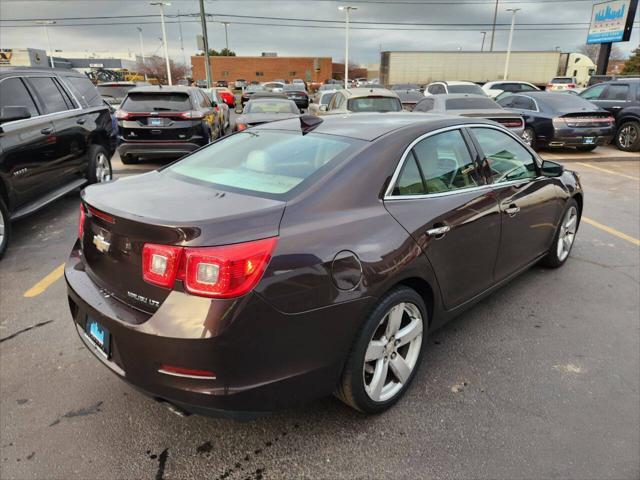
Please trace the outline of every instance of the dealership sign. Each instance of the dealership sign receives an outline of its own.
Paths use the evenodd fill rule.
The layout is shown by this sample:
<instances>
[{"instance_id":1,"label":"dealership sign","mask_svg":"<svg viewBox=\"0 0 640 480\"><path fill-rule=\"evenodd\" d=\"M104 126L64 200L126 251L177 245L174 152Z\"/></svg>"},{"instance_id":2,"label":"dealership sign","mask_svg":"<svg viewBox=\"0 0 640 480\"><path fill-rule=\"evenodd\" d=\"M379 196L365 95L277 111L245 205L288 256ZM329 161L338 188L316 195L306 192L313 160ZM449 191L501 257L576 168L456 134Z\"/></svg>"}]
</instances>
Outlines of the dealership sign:
<instances>
[{"instance_id":1,"label":"dealership sign","mask_svg":"<svg viewBox=\"0 0 640 480\"><path fill-rule=\"evenodd\" d=\"M639 0L613 0L593 5L592 16L587 40L587 44L596 44L625 41L629 41L637 6Z\"/></svg>"}]
</instances>

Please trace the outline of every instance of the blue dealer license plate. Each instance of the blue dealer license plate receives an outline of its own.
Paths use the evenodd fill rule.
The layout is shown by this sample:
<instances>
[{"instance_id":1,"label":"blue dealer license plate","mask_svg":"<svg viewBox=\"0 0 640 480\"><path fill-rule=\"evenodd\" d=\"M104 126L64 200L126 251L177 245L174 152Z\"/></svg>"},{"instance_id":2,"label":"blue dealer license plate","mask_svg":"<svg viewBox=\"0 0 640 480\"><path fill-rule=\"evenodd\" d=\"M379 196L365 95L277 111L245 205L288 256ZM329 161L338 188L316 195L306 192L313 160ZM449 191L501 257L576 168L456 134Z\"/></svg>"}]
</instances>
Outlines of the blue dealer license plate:
<instances>
[{"instance_id":1,"label":"blue dealer license plate","mask_svg":"<svg viewBox=\"0 0 640 480\"><path fill-rule=\"evenodd\" d=\"M110 336L109 331L95 320L89 316L87 318L85 330L87 334L90 339L105 355L109 355L109 348Z\"/></svg>"},{"instance_id":2,"label":"blue dealer license plate","mask_svg":"<svg viewBox=\"0 0 640 480\"><path fill-rule=\"evenodd\" d=\"M586 145L593 145L595 142L595 137L583 137L583 143Z\"/></svg>"}]
</instances>

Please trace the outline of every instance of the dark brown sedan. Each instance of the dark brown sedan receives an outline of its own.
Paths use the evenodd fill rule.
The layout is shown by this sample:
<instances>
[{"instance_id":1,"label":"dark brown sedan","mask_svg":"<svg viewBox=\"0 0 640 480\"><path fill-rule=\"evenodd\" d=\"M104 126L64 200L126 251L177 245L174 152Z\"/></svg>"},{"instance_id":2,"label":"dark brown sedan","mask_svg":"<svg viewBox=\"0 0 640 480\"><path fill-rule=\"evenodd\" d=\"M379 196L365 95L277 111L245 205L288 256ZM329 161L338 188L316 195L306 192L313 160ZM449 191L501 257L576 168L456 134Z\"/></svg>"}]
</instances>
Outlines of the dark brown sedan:
<instances>
[{"instance_id":1,"label":"dark brown sedan","mask_svg":"<svg viewBox=\"0 0 640 480\"><path fill-rule=\"evenodd\" d=\"M400 113L298 118L265 124L224 138L161 170L86 188L81 197L79 236L65 269L71 311L80 338L102 363L119 376L153 397L190 412L244 415L270 411L334 393L358 411L378 413L395 403L407 389L427 348L426 335L537 262L557 268L567 261L580 219L584 196L577 176L557 164L542 161L521 140L500 126L483 120Z\"/></svg>"}]
</instances>

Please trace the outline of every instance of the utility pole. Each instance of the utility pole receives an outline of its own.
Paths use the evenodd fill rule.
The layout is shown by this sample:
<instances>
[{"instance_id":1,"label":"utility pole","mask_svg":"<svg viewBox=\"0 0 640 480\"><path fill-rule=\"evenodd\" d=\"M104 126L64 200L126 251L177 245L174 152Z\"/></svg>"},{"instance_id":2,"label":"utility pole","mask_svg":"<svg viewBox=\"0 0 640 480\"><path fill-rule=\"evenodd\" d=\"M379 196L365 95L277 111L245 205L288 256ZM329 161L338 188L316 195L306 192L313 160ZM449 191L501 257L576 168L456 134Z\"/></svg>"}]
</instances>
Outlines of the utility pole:
<instances>
[{"instance_id":1,"label":"utility pole","mask_svg":"<svg viewBox=\"0 0 640 480\"><path fill-rule=\"evenodd\" d=\"M209 60L209 47L205 11L204 4L204 0L199 0L200 8L200 14L202 30L204 53L204 63L207 88L212 88L212 79L211 66Z\"/></svg>"},{"instance_id":2,"label":"utility pole","mask_svg":"<svg viewBox=\"0 0 640 480\"><path fill-rule=\"evenodd\" d=\"M504 74L503 79L506 80L508 79L508 74L512 44L515 22L516 13L521 9L519 8L514 8L512 9L507 9L508 12L512 12L512 19L510 31L509 36L507 52L506 57Z\"/></svg>"},{"instance_id":3,"label":"utility pole","mask_svg":"<svg viewBox=\"0 0 640 480\"><path fill-rule=\"evenodd\" d=\"M496 0L494 14L491 39L490 50L491 51L493 51L494 47L494 43L496 28L498 9L499 0Z\"/></svg>"},{"instance_id":4,"label":"utility pole","mask_svg":"<svg viewBox=\"0 0 640 480\"><path fill-rule=\"evenodd\" d=\"M53 52L47 27L47 25L51 25L56 24L56 21L48 20L43 20L37 21L35 23L43 26L45 34L47 41L47 48L49 52L48 54L51 68L55 68L55 65L53 57Z\"/></svg>"},{"instance_id":5,"label":"utility pole","mask_svg":"<svg viewBox=\"0 0 640 480\"><path fill-rule=\"evenodd\" d=\"M164 53L166 64L168 84L170 87L172 84L172 80L170 67L170 63L168 51L167 39L165 22L164 13L164 7L172 4L168 2L161 2L151 2L150 5L157 5L160 7L160 11L162 31L163 45L164 49Z\"/></svg>"},{"instance_id":6,"label":"utility pole","mask_svg":"<svg viewBox=\"0 0 640 480\"><path fill-rule=\"evenodd\" d=\"M180 37L180 44L182 55L183 63L185 66L185 68L188 68L186 60L185 52L184 48L183 35L181 19L180 10L178 10L179 35Z\"/></svg>"},{"instance_id":7,"label":"utility pole","mask_svg":"<svg viewBox=\"0 0 640 480\"><path fill-rule=\"evenodd\" d=\"M226 44L227 56L229 53L228 35L228 31L227 29L230 22L222 22L225 28L225 40Z\"/></svg>"},{"instance_id":8,"label":"utility pole","mask_svg":"<svg viewBox=\"0 0 640 480\"><path fill-rule=\"evenodd\" d=\"M145 60L144 56L144 52L143 33L142 35L143 30L142 28L138 26L137 29L139 33L140 49L142 66L144 71L144 75L145 81L148 81L148 77L147 77Z\"/></svg>"},{"instance_id":9,"label":"utility pole","mask_svg":"<svg viewBox=\"0 0 640 480\"><path fill-rule=\"evenodd\" d=\"M486 31L482 31L481 33L482 35L481 51L482 53L484 49L484 45L487 32Z\"/></svg>"},{"instance_id":10,"label":"utility pole","mask_svg":"<svg viewBox=\"0 0 640 480\"><path fill-rule=\"evenodd\" d=\"M354 11L357 10L357 7L349 6L341 6L337 8L341 11L345 11L346 16L345 19L345 65L344 84L344 88L348 90L348 81L349 59L349 23L350 11Z\"/></svg>"}]
</instances>

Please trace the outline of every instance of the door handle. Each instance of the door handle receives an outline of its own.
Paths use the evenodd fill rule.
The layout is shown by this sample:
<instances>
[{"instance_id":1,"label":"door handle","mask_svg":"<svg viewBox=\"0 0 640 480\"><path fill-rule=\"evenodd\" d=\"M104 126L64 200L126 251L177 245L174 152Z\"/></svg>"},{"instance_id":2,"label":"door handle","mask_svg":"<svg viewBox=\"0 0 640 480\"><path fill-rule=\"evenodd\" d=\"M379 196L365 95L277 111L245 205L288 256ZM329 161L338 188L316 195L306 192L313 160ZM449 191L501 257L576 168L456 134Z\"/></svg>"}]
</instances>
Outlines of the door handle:
<instances>
[{"instance_id":1,"label":"door handle","mask_svg":"<svg viewBox=\"0 0 640 480\"><path fill-rule=\"evenodd\" d=\"M77 124L82 125L86 122L86 119L82 118L81 118L76 121Z\"/></svg>"},{"instance_id":2,"label":"door handle","mask_svg":"<svg viewBox=\"0 0 640 480\"><path fill-rule=\"evenodd\" d=\"M42 135L49 135L53 133L53 128L49 127L45 128L40 131Z\"/></svg>"},{"instance_id":3,"label":"door handle","mask_svg":"<svg viewBox=\"0 0 640 480\"><path fill-rule=\"evenodd\" d=\"M438 239L442 238L447 233L452 229L449 225L443 225L445 226L435 227L427 230L426 233L429 236Z\"/></svg>"},{"instance_id":4,"label":"door handle","mask_svg":"<svg viewBox=\"0 0 640 480\"><path fill-rule=\"evenodd\" d=\"M515 205L511 205L511 206L505 209L504 212L511 217L512 217L519 213L521 208Z\"/></svg>"}]
</instances>

